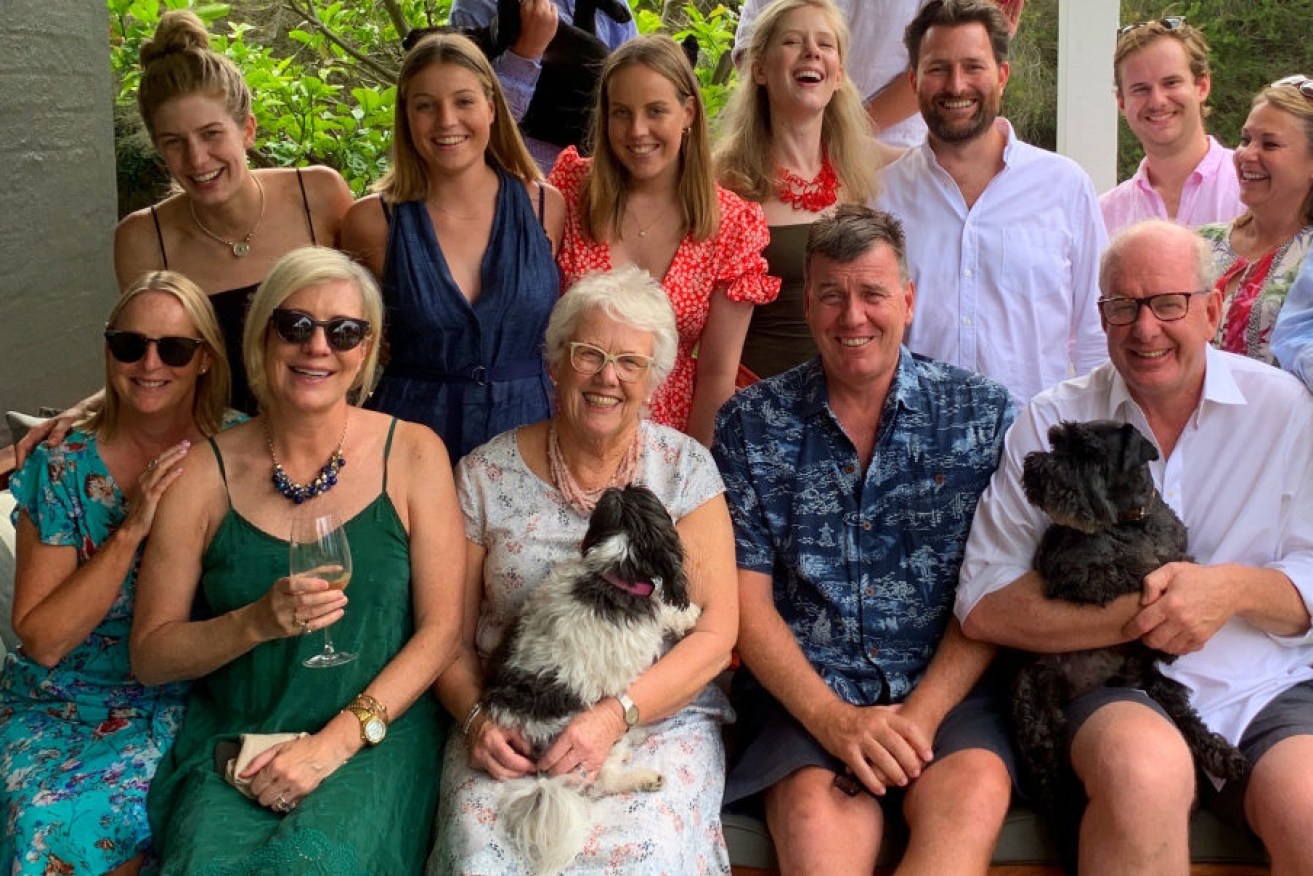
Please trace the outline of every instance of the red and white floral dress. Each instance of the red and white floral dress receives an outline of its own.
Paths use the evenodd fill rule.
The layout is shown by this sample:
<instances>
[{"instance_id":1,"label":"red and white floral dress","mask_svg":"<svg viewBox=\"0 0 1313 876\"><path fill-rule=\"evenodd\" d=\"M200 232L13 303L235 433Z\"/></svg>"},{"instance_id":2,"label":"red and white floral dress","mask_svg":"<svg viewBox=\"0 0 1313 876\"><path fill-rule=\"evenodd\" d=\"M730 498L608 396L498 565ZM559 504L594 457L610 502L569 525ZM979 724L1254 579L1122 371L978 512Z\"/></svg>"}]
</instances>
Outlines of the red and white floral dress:
<instances>
[{"instance_id":1,"label":"red and white floral dress","mask_svg":"<svg viewBox=\"0 0 1313 876\"><path fill-rule=\"evenodd\" d=\"M661 283L673 305L679 338L676 360L670 375L652 397L650 419L683 431L687 429L693 399L696 363L692 355L705 325L713 292L724 290L730 300L764 304L776 299L781 281L767 274L767 263L762 254L770 236L760 204L746 201L717 186L721 222L714 236L700 242L687 235L680 243ZM562 192L567 206L566 223L557 256L563 292L587 273L613 269L609 244L587 238L580 220L579 195L592 160L580 156L572 146L561 153L548 181Z\"/></svg>"}]
</instances>

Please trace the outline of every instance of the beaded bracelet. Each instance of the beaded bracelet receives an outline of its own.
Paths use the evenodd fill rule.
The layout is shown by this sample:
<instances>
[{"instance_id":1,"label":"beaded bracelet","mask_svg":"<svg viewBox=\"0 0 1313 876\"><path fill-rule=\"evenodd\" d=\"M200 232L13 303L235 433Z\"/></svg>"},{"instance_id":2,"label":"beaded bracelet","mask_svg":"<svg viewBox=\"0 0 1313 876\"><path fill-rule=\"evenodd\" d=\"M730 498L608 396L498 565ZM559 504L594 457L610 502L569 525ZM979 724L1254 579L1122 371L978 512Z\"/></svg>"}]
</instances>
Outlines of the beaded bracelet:
<instances>
[{"instance_id":1,"label":"beaded bracelet","mask_svg":"<svg viewBox=\"0 0 1313 876\"><path fill-rule=\"evenodd\" d=\"M462 727L462 733L463 737L468 738L469 733L475 720L483 712L483 704L481 700L475 702L469 711Z\"/></svg>"}]
</instances>

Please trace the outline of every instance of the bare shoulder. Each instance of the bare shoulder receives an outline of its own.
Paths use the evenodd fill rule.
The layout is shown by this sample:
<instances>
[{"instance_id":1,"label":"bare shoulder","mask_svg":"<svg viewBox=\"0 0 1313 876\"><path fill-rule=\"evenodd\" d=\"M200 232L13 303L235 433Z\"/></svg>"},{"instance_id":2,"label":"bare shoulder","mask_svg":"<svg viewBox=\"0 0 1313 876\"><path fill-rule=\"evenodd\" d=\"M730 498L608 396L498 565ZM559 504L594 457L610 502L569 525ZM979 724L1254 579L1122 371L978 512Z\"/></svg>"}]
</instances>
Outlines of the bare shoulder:
<instances>
[{"instance_id":1,"label":"bare shoulder","mask_svg":"<svg viewBox=\"0 0 1313 876\"><path fill-rule=\"evenodd\" d=\"M382 208L381 195L371 194L353 203L345 213L338 237L338 248L359 260L378 278L382 280L388 241L388 222Z\"/></svg>"},{"instance_id":2,"label":"bare shoulder","mask_svg":"<svg viewBox=\"0 0 1313 876\"><path fill-rule=\"evenodd\" d=\"M563 194L556 187L543 182L545 198L544 224L554 242L558 242L565 223L566 213L566 203Z\"/></svg>"},{"instance_id":3,"label":"bare shoulder","mask_svg":"<svg viewBox=\"0 0 1313 876\"><path fill-rule=\"evenodd\" d=\"M218 523L227 512L228 506L223 469L214 447L207 440L193 444L180 464L182 472L177 481L165 492L156 520L156 527L176 534L198 527L202 532L203 541L207 543ZM224 453L223 446L231 442L231 432L248 428L249 424L242 424L214 437L220 454ZM225 465L231 465L234 460L231 453L223 457Z\"/></svg>"},{"instance_id":4,"label":"bare shoulder","mask_svg":"<svg viewBox=\"0 0 1313 876\"><path fill-rule=\"evenodd\" d=\"M451 467L450 457L442 440L432 429L425 425L398 419L393 441L393 454L397 456L416 473L438 470L450 471Z\"/></svg>"},{"instance_id":5,"label":"bare shoulder","mask_svg":"<svg viewBox=\"0 0 1313 876\"><path fill-rule=\"evenodd\" d=\"M152 210L162 211L166 209L173 197L152 208L148 207L138 210L125 217L117 224L114 234L114 267L120 290L124 289L147 271L165 268L159 237L161 231L157 229L157 216L152 216ZM162 224L167 224L167 217L159 216L158 221Z\"/></svg>"}]
</instances>

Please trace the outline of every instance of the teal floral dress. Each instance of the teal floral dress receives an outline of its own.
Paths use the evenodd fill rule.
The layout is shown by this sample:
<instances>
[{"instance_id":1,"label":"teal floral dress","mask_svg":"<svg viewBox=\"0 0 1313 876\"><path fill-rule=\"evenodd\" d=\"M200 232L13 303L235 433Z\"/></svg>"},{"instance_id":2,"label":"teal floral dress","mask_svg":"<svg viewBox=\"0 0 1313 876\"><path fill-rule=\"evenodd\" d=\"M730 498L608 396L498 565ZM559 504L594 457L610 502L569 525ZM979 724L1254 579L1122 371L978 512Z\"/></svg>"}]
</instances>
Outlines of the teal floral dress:
<instances>
[{"instance_id":1,"label":"teal floral dress","mask_svg":"<svg viewBox=\"0 0 1313 876\"><path fill-rule=\"evenodd\" d=\"M146 795L159 758L172 742L182 716L184 686L144 687L131 676L128 645L137 571L135 560L110 611L88 637L50 670L26 656L21 648L7 656L0 674L0 874L103 874L149 849L150 834L145 812ZM127 516L126 499L100 457L95 436L74 430L58 448L39 447L10 483L16 500L15 525L21 510L34 523L41 543L76 547L79 565L89 560Z\"/></svg>"}]
</instances>

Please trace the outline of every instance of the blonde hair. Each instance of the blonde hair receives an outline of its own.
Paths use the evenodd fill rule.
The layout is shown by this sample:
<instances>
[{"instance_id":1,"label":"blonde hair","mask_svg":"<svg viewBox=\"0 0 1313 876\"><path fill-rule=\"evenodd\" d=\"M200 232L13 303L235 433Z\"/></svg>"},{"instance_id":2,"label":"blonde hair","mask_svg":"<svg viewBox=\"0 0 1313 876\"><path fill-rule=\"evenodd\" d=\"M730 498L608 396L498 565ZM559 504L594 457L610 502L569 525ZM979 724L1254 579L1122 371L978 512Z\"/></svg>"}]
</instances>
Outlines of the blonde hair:
<instances>
[{"instance_id":1,"label":"blonde hair","mask_svg":"<svg viewBox=\"0 0 1313 876\"><path fill-rule=\"evenodd\" d=\"M691 235L695 240L705 240L714 234L719 226L720 216L710 152L707 120L695 74L681 48L669 36L653 34L639 37L624 44L608 57L599 82L597 100L593 111L590 138L594 152L591 166L582 184L579 204L581 223L586 235L594 241L606 240L611 233L618 233L626 209L628 172L615 153L609 141L609 106L611 82L618 72L634 65L644 65L671 83L681 103L692 99L694 116L681 144L677 199L679 204L681 236Z\"/></svg>"},{"instance_id":2,"label":"blonde hair","mask_svg":"<svg viewBox=\"0 0 1313 876\"><path fill-rule=\"evenodd\" d=\"M458 34L436 33L423 38L407 53L398 76L392 148L392 166L373 188L392 203L425 199L428 193L428 167L414 146L408 113L414 79L425 70L434 65L454 65L470 71L477 79L485 97L493 107L494 112L487 152L496 165L526 183L542 179L542 173L525 146L495 74L485 56L471 40Z\"/></svg>"},{"instance_id":3,"label":"blonde hair","mask_svg":"<svg viewBox=\"0 0 1313 876\"><path fill-rule=\"evenodd\" d=\"M209 49L209 35L201 19L190 10L170 10L161 17L153 38L141 44L140 61L143 70L137 94L140 115L153 141L155 134L155 116L162 105L171 99L197 94L221 100L228 114L238 126L244 125L251 114L251 92L240 71L232 60Z\"/></svg>"},{"instance_id":4,"label":"blonde hair","mask_svg":"<svg viewBox=\"0 0 1313 876\"><path fill-rule=\"evenodd\" d=\"M1209 47L1201 30L1183 21L1179 26L1172 29L1159 20L1144 23L1134 27L1118 37L1114 54L1114 82L1117 93L1121 93L1123 85L1121 70L1122 63L1132 54L1145 48L1158 40L1169 39L1177 41L1183 48L1192 77L1196 82L1203 77L1212 77L1209 62ZM1201 116L1207 118L1211 113L1211 108L1205 104L1201 110Z\"/></svg>"},{"instance_id":5,"label":"blonde hair","mask_svg":"<svg viewBox=\"0 0 1313 876\"><path fill-rule=\"evenodd\" d=\"M115 329L125 309L135 298L147 293L165 294L177 301L189 318L211 360L210 367L197 375L193 399L192 415L200 431L208 436L220 430L229 399L231 380L222 332L208 296L191 280L176 271L158 270L144 274L121 294L108 315L106 329ZM111 365L107 351L105 393L103 406L89 415L77 425L82 431L93 432L105 439L111 438L120 426L122 399L109 375Z\"/></svg>"},{"instance_id":6,"label":"blonde hair","mask_svg":"<svg viewBox=\"0 0 1313 876\"><path fill-rule=\"evenodd\" d=\"M292 250L276 262L252 298L244 326L242 350L250 387L263 411L270 403L265 347L272 313L297 291L331 282L344 281L354 285L361 298L363 319L370 324L365 360L347 398L351 403L362 406L374 384L378 369L383 318L383 304L379 288L372 274L360 264L336 249L320 246L306 246Z\"/></svg>"},{"instance_id":7,"label":"blonde hair","mask_svg":"<svg viewBox=\"0 0 1313 876\"><path fill-rule=\"evenodd\" d=\"M1274 83L1261 89L1251 102L1251 110L1266 103L1293 116L1302 126L1307 153L1313 157L1313 99L1306 97L1296 85L1278 85ZM1303 226L1313 225L1313 185L1310 186L1301 204L1300 211L1300 221ZM1247 210L1233 222L1233 227L1242 227L1253 220L1252 210Z\"/></svg>"},{"instance_id":8,"label":"blonde hair","mask_svg":"<svg viewBox=\"0 0 1313 876\"><path fill-rule=\"evenodd\" d=\"M772 140L769 95L750 73L752 64L764 61L765 54L778 35L785 16L798 9L816 8L825 15L836 36L840 63L847 64L850 36L844 16L830 0L779 0L767 6L758 20L748 48L738 86L716 124L720 136L716 154L716 165L721 184L748 200L763 202L778 183L771 147ZM872 127L853 82L846 74L823 113L821 132L822 152L828 157L842 187L845 202L866 203L878 193L876 175L880 165L871 160Z\"/></svg>"}]
</instances>

